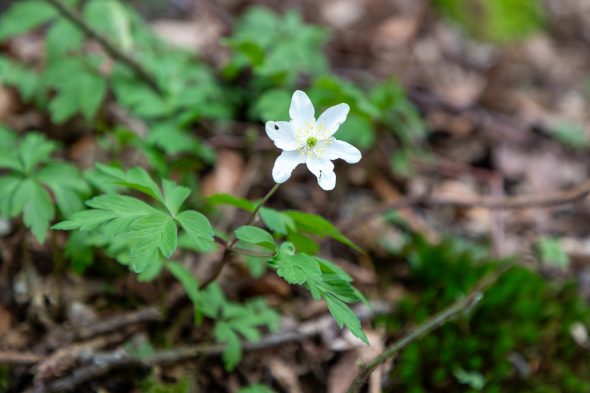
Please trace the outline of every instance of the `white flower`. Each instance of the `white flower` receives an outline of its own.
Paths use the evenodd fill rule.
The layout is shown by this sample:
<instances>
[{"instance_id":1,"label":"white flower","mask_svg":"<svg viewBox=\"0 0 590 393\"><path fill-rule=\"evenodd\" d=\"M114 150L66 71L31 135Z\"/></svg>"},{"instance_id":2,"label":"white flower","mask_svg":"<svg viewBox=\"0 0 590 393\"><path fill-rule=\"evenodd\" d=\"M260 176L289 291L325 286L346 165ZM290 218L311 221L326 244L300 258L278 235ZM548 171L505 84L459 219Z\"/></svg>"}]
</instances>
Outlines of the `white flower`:
<instances>
[{"instance_id":1,"label":"white flower","mask_svg":"<svg viewBox=\"0 0 590 393\"><path fill-rule=\"evenodd\" d=\"M314 107L307 95L302 91L297 90L293 95L289 112L291 121L268 121L265 126L267 134L274 142L277 147L283 150L282 154L277 158L272 171L273 178L276 183L283 183L289 179L294 169L300 164L305 163L310 171L315 175L321 188L325 190L331 190L335 188L336 177L332 160L340 158L349 163L357 163L361 158L361 152L349 143L338 140L333 137L341 124L345 121L350 108L347 104L343 103L329 108L316 120L314 116Z\"/></svg>"}]
</instances>

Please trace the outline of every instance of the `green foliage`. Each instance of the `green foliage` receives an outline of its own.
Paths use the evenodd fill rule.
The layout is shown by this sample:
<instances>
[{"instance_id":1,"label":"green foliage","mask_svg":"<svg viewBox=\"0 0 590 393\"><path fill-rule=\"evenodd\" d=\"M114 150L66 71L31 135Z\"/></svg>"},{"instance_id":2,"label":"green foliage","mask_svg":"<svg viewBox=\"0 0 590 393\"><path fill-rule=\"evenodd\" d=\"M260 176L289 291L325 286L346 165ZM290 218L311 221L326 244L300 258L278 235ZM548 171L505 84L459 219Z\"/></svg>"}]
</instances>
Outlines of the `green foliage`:
<instances>
[{"instance_id":1,"label":"green foliage","mask_svg":"<svg viewBox=\"0 0 590 393\"><path fill-rule=\"evenodd\" d=\"M189 378L185 377L180 378L177 383L164 383L158 380L157 376L151 375L142 381L141 386L141 393L189 393L193 391Z\"/></svg>"},{"instance_id":2,"label":"green foliage","mask_svg":"<svg viewBox=\"0 0 590 393\"><path fill-rule=\"evenodd\" d=\"M548 130L551 136L566 146L578 150L587 150L590 146L590 139L586 133L584 126L577 123L563 121L556 124Z\"/></svg>"},{"instance_id":3,"label":"green foliage","mask_svg":"<svg viewBox=\"0 0 590 393\"><path fill-rule=\"evenodd\" d=\"M35 28L48 21L57 15L56 10L49 4L42 0L23 0L15 3L0 20L0 41L19 35L31 29Z\"/></svg>"},{"instance_id":4,"label":"green foliage","mask_svg":"<svg viewBox=\"0 0 590 393\"><path fill-rule=\"evenodd\" d=\"M51 159L52 154L56 148L55 144L47 140L43 135L35 133L28 133L22 140L18 140L8 129L2 129L0 151L0 168L8 171L4 174L0 174L0 213L4 218L16 217L22 214L24 224L29 228L40 243L44 242L50 222L55 218L55 204L63 216L68 216L82 208L82 199L88 192L88 187L77 169L72 165Z\"/></svg>"},{"instance_id":5,"label":"green foliage","mask_svg":"<svg viewBox=\"0 0 590 393\"><path fill-rule=\"evenodd\" d=\"M87 120L91 120L96 114L106 92L106 83L102 77L97 73L93 66L79 59L67 59L55 63L48 67L44 73L43 78L44 83L50 88L54 89L58 92L51 100L49 104L49 109L53 121L59 124L69 119L77 113L82 113Z\"/></svg>"},{"instance_id":6,"label":"green foliage","mask_svg":"<svg viewBox=\"0 0 590 393\"><path fill-rule=\"evenodd\" d=\"M237 393L275 393L275 391L265 385L258 384L254 384L244 388L239 389Z\"/></svg>"},{"instance_id":7,"label":"green foliage","mask_svg":"<svg viewBox=\"0 0 590 393\"><path fill-rule=\"evenodd\" d=\"M570 261L567 253L563 249L560 238L543 237L537 241L537 248L542 262L547 264L552 265L563 268L567 267Z\"/></svg>"},{"instance_id":8,"label":"green foliage","mask_svg":"<svg viewBox=\"0 0 590 393\"><path fill-rule=\"evenodd\" d=\"M356 337L368 344L368 340L362 329L359 319L352 311L347 304L366 300L351 284L352 279L342 270L328 261L302 253L296 253L293 244L286 242L281 245L276 256L269 261L270 266L276 269L278 275L291 284L302 285L309 290L315 300L325 299L329 310L340 327L347 326Z\"/></svg>"},{"instance_id":9,"label":"green foliage","mask_svg":"<svg viewBox=\"0 0 590 393\"><path fill-rule=\"evenodd\" d=\"M541 29L543 25L543 10L541 2L534 0L496 0L492 1L480 0L436 0L435 5L445 14L458 23L477 38L499 43L508 43L522 38Z\"/></svg>"},{"instance_id":10,"label":"green foliage","mask_svg":"<svg viewBox=\"0 0 590 393\"><path fill-rule=\"evenodd\" d=\"M44 64L30 68L0 56L0 82L14 88L24 101L31 102L55 124L83 124L84 129L99 131L98 145L105 157L125 157L128 149L141 152L150 172L139 167L126 170L101 164L81 175L74 166L51 159L56 146L44 137L32 133L21 139L0 126L0 214L9 217L19 216L41 242L58 210L64 220L52 228L71 231L64 250L79 274L93 264L97 247L102 258L111 257L136 272L139 281L149 281L168 273L181 284L193 304L197 326L208 317L215 341L225 344L223 358L227 368L232 370L242 358L242 341L256 342L264 331L277 329L278 315L259 299L240 304L227 299L216 282L202 289L191 271L173 259L184 251L211 252L217 249L213 229L206 216L191 208L182 208L192 194L190 203L199 204L197 172L214 162L215 154L199 137L226 130L225 120L286 119L293 87L303 77L309 76L322 107L346 101L354 108L349 121L342 131L343 138L371 148L381 127L390 122L401 128L403 115L411 112L400 87L393 84L378 95L340 79L327 77L327 61L321 47L327 38L324 29L306 24L295 11L280 15L263 8L252 8L237 21L233 35L226 40L233 54L222 76L192 53L162 42L130 7L118 0L65 1L94 29L141 64L153 78L156 90L125 64L98 51L87 52L86 35L44 1L24 0L14 3L0 20L0 42L37 28L46 32ZM316 214L262 208L258 214L267 229L247 225L234 229L241 250L255 251L263 256L246 256L254 275L261 275L269 264L287 282L307 288L315 299L324 300L341 329L345 326L366 343L360 323L348 305L365 299L351 284L351 278L334 264L315 256L319 250L318 239L332 238L360 251L356 245L328 221ZM217 195L207 199L211 208L225 203L253 213L257 202L228 195ZM111 126L112 117L130 119L124 126ZM167 386L155 384L144 391L166 391ZM271 391L259 385L253 385L243 391ZM150 173L178 180L153 181ZM220 231L219 237L232 237ZM235 83L239 76L245 83ZM111 111L114 106L122 115ZM174 388L185 389L180 383Z\"/></svg>"},{"instance_id":11,"label":"green foliage","mask_svg":"<svg viewBox=\"0 0 590 393\"><path fill-rule=\"evenodd\" d=\"M264 301L259 299L250 300L244 304L240 304L227 300L223 294L218 284L213 283L197 295L195 291L191 297L195 306L196 313L204 315L214 320L215 324L213 333L216 340L221 343L225 344L223 359L227 369L231 370L240 362L242 355L242 338L253 343L261 339L260 330L265 328L271 331L278 330L279 316L275 311L268 307ZM181 282L186 288L186 284L193 285L193 279L184 278ZM183 274L191 274L185 270Z\"/></svg>"},{"instance_id":12,"label":"green foliage","mask_svg":"<svg viewBox=\"0 0 590 393\"><path fill-rule=\"evenodd\" d=\"M0 55L0 83L15 88L24 100L27 101L32 100L39 87L39 77L36 73L22 65L10 59Z\"/></svg>"},{"instance_id":13,"label":"green foliage","mask_svg":"<svg viewBox=\"0 0 590 393\"><path fill-rule=\"evenodd\" d=\"M180 207L189 195L190 190L165 180L160 188L143 168L134 168L126 172L114 167L101 165L97 168L111 178L114 184L138 191L152 198L168 211L160 210L134 197L114 194L97 196L85 203L90 209L73 214L69 219L54 226L54 229L90 231L98 229L110 239L120 237L128 240L129 252L129 263L134 271L140 273L151 267L160 266L162 258L170 258L177 247L178 225L182 227L191 240L202 243L213 242L213 230L208 220L200 213L193 210L186 210L177 214Z\"/></svg>"},{"instance_id":14,"label":"green foliage","mask_svg":"<svg viewBox=\"0 0 590 393\"><path fill-rule=\"evenodd\" d=\"M589 389L590 368L586 361L585 350L577 345L570 336L570 327L577 322L587 325L590 321L590 308L580 299L573 281L554 286L536 273L523 268L513 268L502 276L485 294L481 303L466 319L444 325L435 332L410 345L397 359L391 380L394 381L392 389L401 391L424 392L472 391L479 389L488 392L577 392ZM430 245L422 239L414 239L400 256L408 260L411 273L406 282L409 291L397 305L397 311L382 320L390 333L399 336L411 326L415 326L465 294L485 273L497 268L499 261L491 261L472 246L453 240L446 240L437 245ZM530 368L531 374L528 378L520 377L510 358L516 354L521 355L528 364L540 362L541 368Z\"/></svg>"},{"instance_id":15,"label":"green foliage","mask_svg":"<svg viewBox=\"0 0 590 393\"><path fill-rule=\"evenodd\" d=\"M242 226L235 231L236 238L239 240L247 243L259 245L272 251L276 250L276 246L273 238L271 234L264 230L260 228L252 226Z\"/></svg>"},{"instance_id":16,"label":"green foliage","mask_svg":"<svg viewBox=\"0 0 590 393\"><path fill-rule=\"evenodd\" d=\"M288 12L283 16L278 16L268 9L260 7L252 7L245 13L236 26L233 36L225 41L235 52L235 56L225 72L229 74L234 74L247 66L251 67L258 76L292 81L301 73L309 73L316 74L326 70L326 60L320 48L326 37L325 32L318 27L305 24L297 13Z\"/></svg>"},{"instance_id":17,"label":"green foliage","mask_svg":"<svg viewBox=\"0 0 590 393\"><path fill-rule=\"evenodd\" d=\"M260 215L265 225L271 230L279 234L283 235L287 235L289 231L295 231L295 221L291 217L286 214L270 208L264 207L260 209Z\"/></svg>"}]
</instances>

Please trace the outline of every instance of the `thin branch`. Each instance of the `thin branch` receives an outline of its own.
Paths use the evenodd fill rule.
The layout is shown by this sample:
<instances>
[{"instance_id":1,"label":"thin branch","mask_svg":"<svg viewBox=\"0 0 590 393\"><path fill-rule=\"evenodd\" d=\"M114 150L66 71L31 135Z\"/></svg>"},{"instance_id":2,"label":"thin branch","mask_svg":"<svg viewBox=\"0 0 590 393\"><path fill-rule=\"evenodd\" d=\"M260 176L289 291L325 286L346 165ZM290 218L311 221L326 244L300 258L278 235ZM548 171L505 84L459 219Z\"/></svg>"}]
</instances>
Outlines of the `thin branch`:
<instances>
[{"instance_id":1,"label":"thin branch","mask_svg":"<svg viewBox=\"0 0 590 393\"><path fill-rule=\"evenodd\" d=\"M500 266L496 271L495 271L483 277L470 293L469 295L460 299L447 308L430 318L424 323L405 335L388 347L379 355L359 367L359 371L357 375L347 391L347 393L358 393L365 383L373 371L385 362L395 356L407 346L462 314L469 312L480 303L486 290L497 281L500 276L514 266L510 264Z\"/></svg>"},{"instance_id":2,"label":"thin branch","mask_svg":"<svg viewBox=\"0 0 590 393\"><path fill-rule=\"evenodd\" d=\"M232 240L227 243L221 258L215 265L211 274L202 282L201 287L203 289L205 288L218 278L221 273L224 267L229 261L231 254L234 250L234 247L237 242L237 238L233 237ZM251 225L254 221L259 211L272 195L276 192L280 185L281 184L276 183L273 187L258 203L255 208L251 213L247 222L245 225Z\"/></svg>"},{"instance_id":3,"label":"thin branch","mask_svg":"<svg viewBox=\"0 0 590 393\"><path fill-rule=\"evenodd\" d=\"M106 352L97 352L89 351L80 353L79 361L84 365L69 373L64 373L64 377L54 381L44 387L47 392L57 392L78 391L81 386L91 381L105 377L118 370L131 370L135 369L144 370L151 367L176 364L193 360L202 357L220 356L225 349L224 345L194 345L159 351L146 358L140 358L130 355L126 351L118 350ZM244 352L258 351L278 347L285 344L299 342L326 332L338 329L337 324L330 315L325 315L302 324L295 330L289 330L268 335L264 337L259 341L254 343L248 342L242 344ZM369 320L378 314L390 312L391 308L389 303L376 302L369 306L362 304L352 308L361 322Z\"/></svg>"},{"instance_id":4,"label":"thin branch","mask_svg":"<svg viewBox=\"0 0 590 393\"><path fill-rule=\"evenodd\" d=\"M148 85L159 95L163 95L163 92L156 79L145 67L134 58L119 48L107 38L95 30L76 12L68 7L60 0L44 0L53 6L60 14L71 22L81 30L87 36L98 42L110 56L124 63L141 79Z\"/></svg>"},{"instance_id":5,"label":"thin branch","mask_svg":"<svg viewBox=\"0 0 590 393\"><path fill-rule=\"evenodd\" d=\"M0 351L0 364L4 365L15 366L20 366L24 365L26 366L37 363L44 359L46 357L38 354L30 353L24 353L8 351Z\"/></svg>"},{"instance_id":6,"label":"thin branch","mask_svg":"<svg viewBox=\"0 0 590 393\"><path fill-rule=\"evenodd\" d=\"M505 209L510 210L524 208L550 208L576 202L585 199L590 193L590 181L586 181L572 188L548 195L539 195L535 194L518 196L500 197L494 197L484 196L472 198L432 197L427 196L405 197L352 217L342 222L338 225L340 229L344 230L355 227L359 224L364 223L390 210L407 208L420 206L427 208L470 208Z\"/></svg>"}]
</instances>

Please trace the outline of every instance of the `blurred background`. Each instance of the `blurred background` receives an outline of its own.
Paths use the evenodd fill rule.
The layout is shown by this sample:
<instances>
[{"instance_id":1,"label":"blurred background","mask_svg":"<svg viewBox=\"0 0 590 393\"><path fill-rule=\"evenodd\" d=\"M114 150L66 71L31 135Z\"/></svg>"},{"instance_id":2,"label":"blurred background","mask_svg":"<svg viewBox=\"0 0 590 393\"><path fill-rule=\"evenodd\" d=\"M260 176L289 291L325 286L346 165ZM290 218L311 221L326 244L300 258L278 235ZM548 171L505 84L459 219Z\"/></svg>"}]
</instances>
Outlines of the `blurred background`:
<instances>
[{"instance_id":1,"label":"blurred background","mask_svg":"<svg viewBox=\"0 0 590 393\"><path fill-rule=\"evenodd\" d=\"M271 169L278 152L264 134L263 121L287 119L292 91L305 89L316 106L316 112L343 101L353 108L337 136L362 149L364 159L357 165L336 164L337 189L329 194L316 187L316 180L301 167L269 203L275 209L297 209L324 215L367 252L361 255L331 240L317 246L300 239L297 246L333 260L354 278L356 286L372 301L387 305L389 312L375 317L364 325L372 345L364 346L336 332L245 355L238 369L228 373L218 358L143 372L115 370L108 382L101 380L78 387L76 391L143 392L235 391L257 381L278 392L344 392L354 376L359 359L367 359L465 294L486 274L505 262L516 264L488 289L480 306L414 343L382 367L366 388L371 392L515 392L590 392L590 202L575 195L586 196L590 143L590 0L329 0L317 1L179 0L103 1L76 2L88 23L147 67L171 95L164 101L117 64L94 39L83 42L72 26L35 22L36 12L13 14L8 10L16 1L0 1L0 123L22 135L34 129L63 146L59 156L89 172L96 162L115 160L125 166L142 165L158 176L172 177L206 196L222 192L257 199L272 186ZM30 352L47 340L53 326L106 315L159 301L156 282L136 282L125 267L103 263L110 257L78 239L64 256L68 278L66 285L55 279L55 250L31 240L32 271L20 266L21 240L15 223L0 220L0 349ZM221 279L225 290L234 300L262 296L295 326L325 313L325 308L250 260ZM136 351L151 351L155 341L167 345L198 341L207 326L196 329L181 311L191 307L181 301L178 320L140 329L124 344ZM0 365L0 391L30 390L33 371L25 366ZM524 197L516 209L490 209L477 200ZM230 228L234 214L208 207L219 225ZM529 206L525 198L558 198L551 206ZM67 295L56 304L50 296L58 281ZM423 197L458 202L445 206L418 202ZM409 207L390 209L407 198L419 200ZM100 178L89 173L89 184L99 189ZM23 292L24 279L39 283ZM59 234L54 241L65 245L67 234ZM195 260L197 276L206 261ZM89 100L77 95L84 88Z\"/></svg>"}]
</instances>

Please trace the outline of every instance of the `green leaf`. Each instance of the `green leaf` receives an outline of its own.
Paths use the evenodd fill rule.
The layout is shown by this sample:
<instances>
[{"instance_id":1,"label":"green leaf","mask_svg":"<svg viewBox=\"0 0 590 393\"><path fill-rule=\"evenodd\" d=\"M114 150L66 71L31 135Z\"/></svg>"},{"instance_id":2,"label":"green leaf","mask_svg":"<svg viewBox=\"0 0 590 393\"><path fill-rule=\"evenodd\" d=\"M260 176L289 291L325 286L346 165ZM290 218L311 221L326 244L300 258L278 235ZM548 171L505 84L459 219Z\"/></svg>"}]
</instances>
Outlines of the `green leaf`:
<instances>
[{"instance_id":1,"label":"green leaf","mask_svg":"<svg viewBox=\"0 0 590 393\"><path fill-rule=\"evenodd\" d=\"M94 257L93 247L86 242L87 235L80 232L72 232L69 236L65 246L64 252L66 256L70 258L72 262L72 270L78 274L82 274L86 268L92 265Z\"/></svg>"},{"instance_id":2,"label":"green leaf","mask_svg":"<svg viewBox=\"0 0 590 393\"><path fill-rule=\"evenodd\" d=\"M262 207L260 210L260 215L263 221L267 227L273 231L286 236L290 229L291 231L295 230L295 223L293 219L289 216L276 210L268 208Z\"/></svg>"},{"instance_id":3,"label":"green leaf","mask_svg":"<svg viewBox=\"0 0 590 393\"><path fill-rule=\"evenodd\" d=\"M183 265L176 262L170 261L166 263L166 267L175 278L180 282L187 294L189 298L193 304L195 311L195 318L197 318L201 311L199 310L200 306L201 298L201 293L199 289L199 283L198 281L191 271L190 271Z\"/></svg>"},{"instance_id":4,"label":"green leaf","mask_svg":"<svg viewBox=\"0 0 590 393\"><path fill-rule=\"evenodd\" d=\"M62 18L55 23L53 25L49 30L46 37L45 47L49 58L55 60L71 51L79 49L83 42L84 36L80 29L66 19Z\"/></svg>"},{"instance_id":5,"label":"green leaf","mask_svg":"<svg viewBox=\"0 0 590 393\"><path fill-rule=\"evenodd\" d=\"M366 344L369 345L368 339L362 328L361 324L358 318L347 305L334 295L328 293L325 297L329 310L341 329L342 329L345 324L350 330L353 335L361 340Z\"/></svg>"},{"instance_id":6,"label":"green leaf","mask_svg":"<svg viewBox=\"0 0 590 393\"><path fill-rule=\"evenodd\" d=\"M559 121L548 129L549 133L557 140L567 146L579 150L584 150L590 148L590 138L586 133L584 125L579 123L563 121Z\"/></svg>"},{"instance_id":7,"label":"green leaf","mask_svg":"<svg viewBox=\"0 0 590 393\"><path fill-rule=\"evenodd\" d=\"M49 227L49 223L53 218L55 213L52 201L48 192L42 186L30 179L26 179L20 183L14 192L13 197L12 216L16 216L22 212L25 225L30 228L33 234L40 243L44 243L46 234Z\"/></svg>"},{"instance_id":8,"label":"green leaf","mask_svg":"<svg viewBox=\"0 0 590 393\"><path fill-rule=\"evenodd\" d=\"M277 274L291 284L297 284L301 285L309 281L321 281L321 271L318 263L315 258L305 254L299 253L301 254L289 255L282 255L271 263L277 270Z\"/></svg>"},{"instance_id":9,"label":"green leaf","mask_svg":"<svg viewBox=\"0 0 590 393\"><path fill-rule=\"evenodd\" d=\"M297 227L298 231L323 237L329 237L334 239L360 252L363 252L361 248L355 244L343 234L331 223L322 217L315 214L300 212L302 211L290 210L282 212L294 220Z\"/></svg>"},{"instance_id":10,"label":"green leaf","mask_svg":"<svg viewBox=\"0 0 590 393\"><path fill-rule=\"evenodd\" d=\"M242 388L239 389L237 393L276 393L276 391L272 389L265 385L259 384L253 384L255 385L250 385L246 387Z\"/></svg>"},{"instance_id":11,"label":"green leaf","mask_svg":"<svg viewBox=\"0 0 590 393\"><path fill-rule=\"evenodd\" d=\"M276 119L285 119L289 118L288 108L289 109L292 94L286 90L282 89L274 89L268 91L261 95L255 103L252 109L253 113L253 116L261 120Z\"/></svg>"},{"instance_id":12,"label":"green leaf","mask_svg":"<svg viewBox=\"0 0 590 393\"><path fill-rule=\"evenodd\" d=\"M485 387L486 381L485 377L480 373L476 371L467 371L462 368L458 368L453 370L453 374L459 383L466 385L475 390L480 391Z\"/></svg>"},{"instance_id":13,"label":"green leaf","mask_svg":"<svg viewBox=\"0 0 590 393\"><path fill-rule=\"evenodd\" d=\"M214 231L208 219L202 214L196 211L190 210L186 210L178 214L176 218L192 242L196 243L201 248L206 249L210 248L210 243L212 243L214 239Z\"/></svg>"},{"instance_id":14,"label":"green leaf","mask_svg":"<svg viewBox=\"0 0 590 393\"><path fill-rule=\"evenodd\" d=\"M157 213L141 217L134 221L130 228L129 237L131 246L130 255L132 262L132 267L135 272L142 272L147 266L160 258L158 250L168 259L176 249L177 241L177 229L176 224L172 217L158 211Z\"/></svg>"},{"instance_id":15,"label":"green leaf","mask_svg":"<svg viewBox=\"0 0 590 393\"><path fill-rule=\"evenodd\" d=\"M52 142L47 140L43 135L36 133L27 133L18 148L18 153L22 166L24 172L29 173L39 163L46 161L51 155L55 149L56 145Z\"/></svg>"},{"instance_id":16,"label":"green leaf","mask_svg":"<svg viewBox=\"0 0 590 393\"><path fill-rule=\"evenodd\" d=\"M23 179L21 177L13 176L8 176L4 177L0 177L0 215L6 219L10 217L13 209L12 204L13 204L14 196L13 196L17 188Z\"/></svg>"},{"instance_id":17,"label":"green leaf","mask_svg":"<svg viewBox=\"0 0 590 393\"><path fill-rule=\"evenodd\" d=\"M214 331L214 335L217 341L225 344L223 355L223 358L226 369L229 371L233 370L240 361L242 356L242 347L238 336L230 327L226 322L218 322L215 326Z\"/></svg>"},{"instance_id":18,"label":"green leaf","mask_svg":"<svg viewBox=\"0 0 590 393\"><path fill-rule=\"evenodd\" d=\"M268 249L275 251L276 249L276 245L273 238L271 234L264 230L260 228L252 226L242 226L235 231L235 234L238 239L247 243L256 244Z\"/></svg>"},{"instance_id":19,"label":"green leaf","mask_svg":"<svg viewBox=\"0 0 590 393\"><path fill-rule=\"evenodd\" d=\"M163 184L164 197L164 204L173 216L177 214L180 207L190 194L191 190L185 187L179 186L173 182L168 180L164 180L162 184Z\"/></svg>"},{"instance_id":20,"label":"green leaf","mask_svg":"<svg viewBox=\"0 0 590 393\"><path fill-rule=\"evenodd\" d=\"M52 98L49 104L49 108L53 121L59 124L69 119L78 113L82 113L87 120L91 120L95 115L98 110L106 92L106 83L102 77L89 65L84 63L83 60L75 58L67 58L69 59L54 63L46 69L43 79L47 85L57 90L56 96Z\"/></svg>"},{"instance_id":21,"label":"green leaf","mask_svg":"<svg viewBox=\"0 0 590 393\"><path fill-rule=\"evenodd\" d=\"M231 205L243 210L250 212L254 211L256 207L256 203L250 201L246 199L241 198L228 194L216 194L211 196L207 199L210 204L214 206L217 205Z\"/></svg>"},{"instance_id":22,"label":"green leaf","mask_svg":"<svg viewBox=\"0 0 590 393\"><path fill-rule=\"evenodd\" d=\"M186 130L174 123L170 122L161 122L153 125L150 129L150 131L145 140L149 143L162 149L167 154L172 155L180 153L195 153L199 148L199 144L195 137Z\"/></svg>"},{"instance_id":23,"label":"green leaf","mask_svg":"<svg viewBox=\"0 0 590 393\"><path fill-rule=\"evenodd\" d=\"M57 15L56 10L48 3L44 1L34 0L26 1L22 0L17 2L4 14L0 20L0 40L5 40L28 31L41 25Z\"/></svg>"},{"instance_id":24,"label":"green leaf","mask_svg":"<svg viewBox=\"0 0 590 393\"><path fill-rule=\"evenodd\" d=\"M34 178L38 181L44 184L50 188L56 200L58 207L65 217L83 209L82 198L90 192L89 188L78 169L71 165L64 163L52 163L40 169Z\"/></svg>"},{"instance_id":25,"label":"green leaf","mask_svg":"<svg viewBox=\"0 0 590 393\"><path fill-rule=\"evenodd\" d=\"M570 261L568 254L564 250L561 243L561 239L557 238L544 237L539 239L537 243L537 247L542 261L547 264L552 265L559 267L564 268L568 266Z\"/></svg>"},{"instance_id":26,"label":"green leaf","mask_svg":"<svg viewBox=\"0 0 590 393\"><path fill-rule=\"evenodd\" d=\"M54 229L66 230L79 229L82 231L92 230L101 225L109 223L109 234L112 238L123 232L127 232L132 223L141 217L153 214L161 214L158 210L135 198L127 196L115 195L104 195L93 198L85 203L93 209L75 213L68 219L54 226Z\"/></svg>"},{"instance_id":27,"label":"green leaf","mask_svg":"<svg viewBox=\"0 0 590 393\"><path fill-rule=\"evenodd\" d=\"M133 168L126 172L125 172L119 168L102 164L97 164L96 167L102 173L109 176L113 179L115 184L133 189L141 192L155 199L165 205L165 203L161 190L144 168L138 167Z\"/></svg>"},{"instance_id":28,"label":"green leaf","mask_svg":"<svg viewBox=\"0 0 590 393\"><path fill-rule=\"evenodd\" d=\"M13 87L20 93L21 97L25 102L29 102L32 98L37 98L36 93L40 85L39 81L40 79L38 74L30 68L24 66L18 62L4 56L0 56L0 83Z\"/></svg>"}]
</instances>

